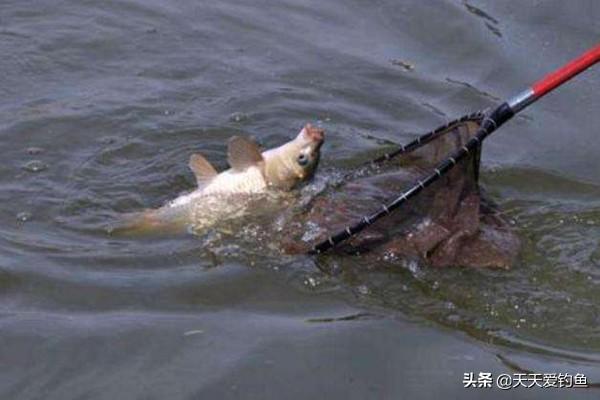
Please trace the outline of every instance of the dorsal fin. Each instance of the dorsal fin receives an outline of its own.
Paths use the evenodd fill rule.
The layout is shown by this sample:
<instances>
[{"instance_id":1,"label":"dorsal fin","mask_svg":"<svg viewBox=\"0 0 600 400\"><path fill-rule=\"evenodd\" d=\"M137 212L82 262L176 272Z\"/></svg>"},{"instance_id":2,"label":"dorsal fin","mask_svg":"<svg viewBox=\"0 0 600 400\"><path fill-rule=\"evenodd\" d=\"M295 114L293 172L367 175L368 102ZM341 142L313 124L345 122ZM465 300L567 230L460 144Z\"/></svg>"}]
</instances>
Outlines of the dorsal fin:
<instances>
[{"instance_id":1,"label":"dorsal fin","mask_svg":"<svg viewBox=\"0 0 600 400\"><path fill-rule=\"evenodd\" d=\"M260 163L263 159L260 149L257 143L247 138L238 136L234 136L229 140L228 147L228 161L231 167L236 170L243 170L253 165Z\"/></svg>"},{"instance_id":2,"label":"dorsal fin","mask_svg":"<svg viewBox=\"0 0 600 400\"><path fill-rule=\"evenodd\" d=\"M195 153L191 155L188 165L195 175L197 180L198 185L199 185L215 177L218 173L215 169L205 157L200 154Z\"/></svg>"}]
</instances>

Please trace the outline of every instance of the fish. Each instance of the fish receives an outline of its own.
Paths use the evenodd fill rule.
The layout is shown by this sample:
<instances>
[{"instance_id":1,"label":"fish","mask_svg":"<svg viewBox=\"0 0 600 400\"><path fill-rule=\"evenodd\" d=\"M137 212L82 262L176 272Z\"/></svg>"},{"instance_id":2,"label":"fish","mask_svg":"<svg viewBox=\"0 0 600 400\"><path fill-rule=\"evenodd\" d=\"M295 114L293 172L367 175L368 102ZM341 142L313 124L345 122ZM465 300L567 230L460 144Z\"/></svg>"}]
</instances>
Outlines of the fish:
<instances>
[{"instance_id":1,"label":"fish","mask_svg":"<svg viewBox=\"0 0 600 400\"><path fill-rule=\"evenodd\" d=\"M221 221L240 218L256 209L266 212L288 193L313 177L320 160L320 152L325 136L325 130L306 123L294 139L278 147L262 151L257 143L247 137L233 136L228 143L227 157L230 168L219 173L205 157L198 153L191 155L188 165L196 177L197 188L168 202L158 209L151 209L125 215L117 226L110 229L111 233L166 233L185 229L197 231L213 226Z\"/></svg>"},{"instance_id":2,"label":"fish","mask_svg":"<svg viewBox=\"0 0 600 400\"><path fill-rule=\"evenodd\" d=\"M478 268L510 269L517 259L521 245L512 223L490 199L478 181L480 170L480 149L460 162L447 174L396 210L330 251L338 256L359 256L361 265L372 267L394 265L407 266L414 262L431 267L449 267L458 266ZM327 240L329 236L341 231L392 201L426 174L453 151L462 148L477 130L480 120L452 124L444 131L436 134L435 138L415 151L408 152L383 163L355 169L357 173L349 176L340 183L325 189L304 206L289 212L280 223L285 229L278 244L282 252L288 254L306 253L317 243Z\"/></svg>"}]
</instances>

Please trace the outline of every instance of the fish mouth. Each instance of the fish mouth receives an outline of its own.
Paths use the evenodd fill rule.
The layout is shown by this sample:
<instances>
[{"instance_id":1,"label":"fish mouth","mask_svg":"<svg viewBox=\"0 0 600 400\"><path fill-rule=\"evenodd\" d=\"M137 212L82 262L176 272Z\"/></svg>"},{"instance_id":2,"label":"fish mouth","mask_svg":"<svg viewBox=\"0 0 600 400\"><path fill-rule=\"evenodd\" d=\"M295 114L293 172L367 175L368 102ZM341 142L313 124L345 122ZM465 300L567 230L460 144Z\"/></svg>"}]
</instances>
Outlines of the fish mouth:
<instances>
[{"instance_id":1,"label":"fish mouth","mask_svg":"<svg viewBox=\"0 0 600 400\"><path fill-rule=\"evenodd\" d=\"M304 127L305 133L309 140L315 142L320 146L324 140L325 133L324 129L316 127L314 127L310 124L306 124Z\"/></svg>"}]
</instances>

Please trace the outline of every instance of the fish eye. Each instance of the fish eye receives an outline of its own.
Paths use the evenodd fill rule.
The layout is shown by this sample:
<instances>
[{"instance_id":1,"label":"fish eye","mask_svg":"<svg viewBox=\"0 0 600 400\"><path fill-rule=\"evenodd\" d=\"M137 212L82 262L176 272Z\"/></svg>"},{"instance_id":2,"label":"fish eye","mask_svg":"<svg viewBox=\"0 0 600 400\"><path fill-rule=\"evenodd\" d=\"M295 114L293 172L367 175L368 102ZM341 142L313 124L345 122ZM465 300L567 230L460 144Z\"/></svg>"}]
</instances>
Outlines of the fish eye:
<instances>
[{"instance_id":1,"label":"fish eye","mask_svg":"<svg viewBox=\"0 0 600 400\"><path fill-rule=\"evenodd\" d=\"M298 156L297 161L300 166L305 166L308 164L309 160L308 156L306 154L302 153Z\"/></svg>"}]
</instances>

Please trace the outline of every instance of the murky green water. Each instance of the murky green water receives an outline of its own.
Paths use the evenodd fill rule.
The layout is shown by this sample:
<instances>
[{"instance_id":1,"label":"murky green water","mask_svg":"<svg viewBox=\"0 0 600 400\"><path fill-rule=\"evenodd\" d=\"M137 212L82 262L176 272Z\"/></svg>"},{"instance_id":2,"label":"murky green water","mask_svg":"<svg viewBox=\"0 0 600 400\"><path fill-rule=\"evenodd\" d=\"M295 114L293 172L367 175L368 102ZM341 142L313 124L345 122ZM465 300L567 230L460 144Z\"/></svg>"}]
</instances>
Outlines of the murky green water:
<instances>
[{"instance_id":1,"label":"murky green water","mask_svg":"<svg viewBox=\"0 0 600 400\"><path fill-rule=\"evenodd\" d=\"M255 136L267 147L287 141L308 120L322 125L328 132L319 179L326 179L384 149L386 141L402 143L455 117L496 104L599 40L600 5L592 1L509 3L485 1L343 1L196 2L192 1L4 1L0 5L0 140L3 158L0 168L0 397L9 399L319 398L480 398L484 392L462 389L464 371L512 372L514 365L535 372L585 372L590 381L600 382L600 197L598 121L600 71L589 71L500 129L485 146L482 177L485 188L511 219L524 244L523 253L512 271L368 268L360 258L275 257L263 250L269 241L248 227L240 234L128 239L106 235L105 223L119 213L159 205L195 184L186 161L197 150L224 169L226 139L237 132ZM597 398L597 391L522 390L485 392L489 398ZM318 262L339 265L341 273L327 277L317 267Z\"/></svg>"}]
</instances>

